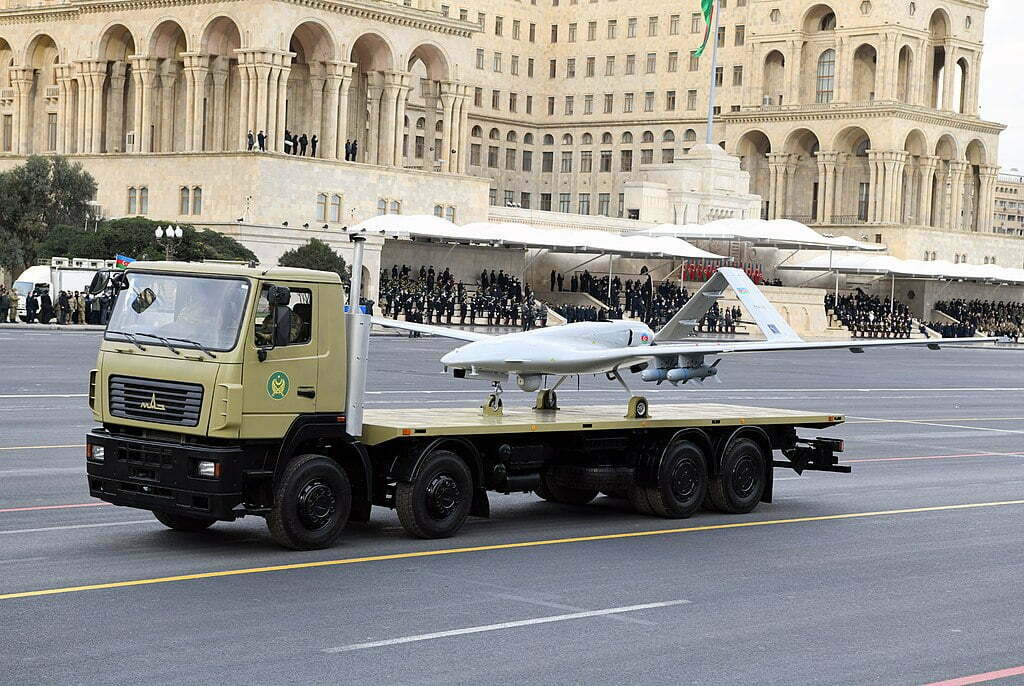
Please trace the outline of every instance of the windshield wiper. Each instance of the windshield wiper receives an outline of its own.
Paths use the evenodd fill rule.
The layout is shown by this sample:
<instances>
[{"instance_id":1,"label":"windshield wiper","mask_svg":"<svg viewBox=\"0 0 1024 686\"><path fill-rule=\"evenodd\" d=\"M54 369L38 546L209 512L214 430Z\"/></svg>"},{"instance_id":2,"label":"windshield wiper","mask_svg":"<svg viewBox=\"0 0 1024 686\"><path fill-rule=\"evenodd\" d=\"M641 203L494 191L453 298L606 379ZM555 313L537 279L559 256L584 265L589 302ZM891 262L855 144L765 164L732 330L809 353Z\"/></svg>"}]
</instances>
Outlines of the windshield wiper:
<instances>
[{"instance_id":1,"label":"windshield wiper","mask_svg":"<svg viewBox=\"0 0 1024 686\"><path fill-rule=\"evenodd\" d=\"M106 333L109 334L119 335L123 336L130 342L142 351L146 350L136 339L134 335L130 333L122 331L116 331L107 329Z\"/></svg>"},{"instance_id":2,"label":"windshield wiper","mask_svg":"<svg viewBox=\"0 0 1024 686\"><path fill-rule=\"evenodd\" d=\"M216 359L216 355L209 350L199 342L189 339L170 337L164 340L171 340L195 346L213 359Z\"/></svg>"},{"instance_id":3,"label":"windshield wiper","mask_svg":"<svg viewBox=\"0 0 1024 686\"><path fill-rule=\"evenodd\" d=\"M150 333L142 332L136 332L136 336L144 336L154 338L159 340L170 350L177 355L180 355L180 353L177 349L172 346L169 339L165 337Z\"/></svg>"}]
</instances>

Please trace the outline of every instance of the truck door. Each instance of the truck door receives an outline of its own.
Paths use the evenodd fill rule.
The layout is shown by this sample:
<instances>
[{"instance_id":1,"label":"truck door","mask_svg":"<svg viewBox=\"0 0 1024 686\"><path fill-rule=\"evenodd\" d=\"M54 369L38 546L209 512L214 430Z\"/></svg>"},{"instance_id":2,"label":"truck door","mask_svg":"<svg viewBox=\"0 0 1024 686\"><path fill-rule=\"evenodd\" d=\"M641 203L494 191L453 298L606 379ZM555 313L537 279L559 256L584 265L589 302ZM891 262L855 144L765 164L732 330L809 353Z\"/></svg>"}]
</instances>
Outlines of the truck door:
<instances>
[{"instance_id":1,"label":"truck door","mask_svg":"<svg viewBox=\"0 0 1024 686\"><path fill-rule=\"evenodd\" d=\"M271 309L268 300L269 284L263 284L260 290L254 317L249 326L244 383L246 387L245 408L246 418L261 431L266 427L270 435L278 435L290 425L295 414L316 412L318 369L317 322L314 316L314 287L308 285L290 286L289 310L291 323L286 343L279 342L275 347L266 350L266 358L259 362L259 349L270 342L268 335Z\"/></svg>"}]
</instances>

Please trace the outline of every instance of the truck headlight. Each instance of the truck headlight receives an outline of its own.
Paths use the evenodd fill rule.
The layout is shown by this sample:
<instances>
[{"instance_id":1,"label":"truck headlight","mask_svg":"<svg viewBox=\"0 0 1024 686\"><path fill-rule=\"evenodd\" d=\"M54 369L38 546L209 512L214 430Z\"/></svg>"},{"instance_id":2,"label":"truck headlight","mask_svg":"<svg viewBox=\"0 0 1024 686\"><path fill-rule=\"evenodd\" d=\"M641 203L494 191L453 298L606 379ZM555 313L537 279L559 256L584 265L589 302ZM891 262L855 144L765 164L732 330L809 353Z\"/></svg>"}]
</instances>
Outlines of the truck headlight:
<instances>
[{"instance_id":1,"label":"truck headlight","mask_svg":"<svg viewBox=\"0 0 1024 686\"><path fill-rule=\"evenodd\" d=\"M195 463L196 476L206 478L219 478L221 472L220 467L220 463L212 461L200 460Z\"/></svg>"},{"instance_id":2,"label":"truck headlight","mask_svg":"<svg viewBox=\"0 0 1024 686\"><path fill-rule=\"evenodd\" d=\"M88 461L96 462L100 463L104 462L105 450L102 445L87 444L86 449L86 456Z\"/></svg>"}]
</instances>

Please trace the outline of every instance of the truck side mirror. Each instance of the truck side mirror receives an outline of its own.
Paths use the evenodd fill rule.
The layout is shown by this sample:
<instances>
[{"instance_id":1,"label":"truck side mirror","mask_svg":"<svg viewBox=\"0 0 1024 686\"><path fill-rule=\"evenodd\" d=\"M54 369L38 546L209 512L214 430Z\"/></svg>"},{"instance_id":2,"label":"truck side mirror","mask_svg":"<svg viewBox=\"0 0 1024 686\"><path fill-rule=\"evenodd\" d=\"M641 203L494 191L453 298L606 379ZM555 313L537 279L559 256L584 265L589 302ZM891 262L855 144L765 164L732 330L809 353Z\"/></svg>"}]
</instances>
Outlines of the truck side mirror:
<instances>
[{"instance_id":1,"label":"truck side mirror","mask_svg":"<svg viewBox=\"0 0 1024 686\"><path fill-rule=\"evenodd\" d=\"M105 290L109 277L108 272L101 270L95 273L89 285L88 290L89 294L95 296L100 294Z\"/></svg>"}]
</instances>

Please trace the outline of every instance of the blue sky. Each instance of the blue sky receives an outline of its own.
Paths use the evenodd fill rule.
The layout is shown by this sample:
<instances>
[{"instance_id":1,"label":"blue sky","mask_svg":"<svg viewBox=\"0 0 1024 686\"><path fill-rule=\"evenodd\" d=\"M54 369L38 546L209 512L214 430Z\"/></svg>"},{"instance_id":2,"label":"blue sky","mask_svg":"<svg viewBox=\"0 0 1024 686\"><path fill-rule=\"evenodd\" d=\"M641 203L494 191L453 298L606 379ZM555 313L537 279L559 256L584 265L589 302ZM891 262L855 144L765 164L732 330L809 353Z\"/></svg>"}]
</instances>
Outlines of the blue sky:
<instances>
[{"instance_id":1,"label":"blue sky","mask_svg":"<svg viewBox=\"0 0 1024 686\"><path fill-rule=\"evenodd\" d=\"M1021 33L1024 28L1024 3L1020 0L990 0L990 6L986 14L985 39L980 100L981 115L984 119L1005 124L1009 127L1000 137L999 164L1007 171L1015 167L1024 175L1024 67L1024 45L1021 41Z\"/></svg>"}]
</instances>

